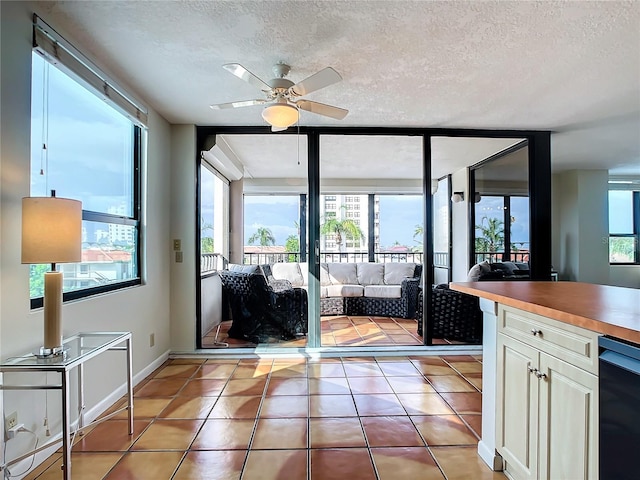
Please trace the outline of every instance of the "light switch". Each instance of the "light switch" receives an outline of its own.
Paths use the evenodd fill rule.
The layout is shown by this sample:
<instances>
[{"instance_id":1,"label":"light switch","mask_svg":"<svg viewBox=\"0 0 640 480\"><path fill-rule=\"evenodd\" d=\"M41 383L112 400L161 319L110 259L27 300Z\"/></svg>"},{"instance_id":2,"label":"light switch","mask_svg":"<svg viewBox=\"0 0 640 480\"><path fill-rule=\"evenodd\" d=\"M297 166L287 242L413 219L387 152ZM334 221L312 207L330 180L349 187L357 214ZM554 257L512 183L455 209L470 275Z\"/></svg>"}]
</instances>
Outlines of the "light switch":
<instances>
[{"instance_id":1,"label":"light switch","mask_svg":"<svg viewBox=\"0 0 640 480\"><path fill-rule=\"evenodd\" d=\"M183 253L182 251L179 251L175 252L175 259L176 263L182 263L183 261Z\"/></svg>"},{"instance_id":2,"label":"light switch","mask_svg":"<svg viewBox=\"0 0 640 480\"><path fill-rule=\"evenodd\" d=\"M176 251L180 251L181 249L181 240L179 239L174 239L173 244L173 250Z\"/></svg>"}]
</instances>

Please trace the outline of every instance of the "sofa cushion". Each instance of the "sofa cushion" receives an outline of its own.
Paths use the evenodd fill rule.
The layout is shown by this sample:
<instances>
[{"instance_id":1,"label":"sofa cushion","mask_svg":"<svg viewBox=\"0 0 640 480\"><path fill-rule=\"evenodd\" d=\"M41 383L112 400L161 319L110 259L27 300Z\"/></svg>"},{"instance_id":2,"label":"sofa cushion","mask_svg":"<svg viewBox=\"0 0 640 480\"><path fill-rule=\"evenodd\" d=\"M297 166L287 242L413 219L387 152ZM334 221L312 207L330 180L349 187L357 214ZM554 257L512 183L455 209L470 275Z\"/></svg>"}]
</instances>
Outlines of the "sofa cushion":
<instances>
[{"instance_id":1,"label":"sofa cushion","mask_svg":"<svg viewBox=\"0 0 640 480\"><path fill-rule=\"evenodd\" d=\"M384 263L384 284L389 285L400 285L405 278L414 276L416 263Z\"/></svg>"},{"instance_id":2,"label":"sofa cushion","mask_svg":"<svg viewBox=\"0 0 640 480\"><path fill-rule=\"evenodd\" d=\"M401 298L401 285L370 285L364 287L364 297L383 298Z\"/></svg>"},{"instance_id":3,"label":"sofa cushion","mask_svg":"<svg viewBox=\"0 0 640 480\"><path fill-rule=\"evenodd\" d=\"M302 285L300 286L304 286L308 285L308 278L309 274L308 269L308 263L304 262L300 263L299 264L300 271L302 278Z\"/></svg>"},{"instance_id":4,"label":"sofa cushion","mask_svg":"<svg viewBox=\"0 0 640 480\"><path fill-rule=\"evenodd\" d=\"M513 274L513 271L517 269L516 265L512 262L497 262L490 265L492 271L502 271L505 276L509 276Z\"/></svg>"},{"instance_id":5,"label":"sofa cushion","mask_svg":"<svg viewBox=\"0 0 640 480\"><path fill-rule=\"evenodd\" d=\"M228 270L234 272L245 273L249 274L256 273L263 273L259 265L246 265L232 264L228 264Z\"/></svg>"},{"instance_id":6,"label":"sofa cushion","mask_svg":"<svg viewBox=\"0 0 640 480\"><path fill-rule=\"evenodd\" d=\"M320 284L323 286L327 286L331 284L330 276L329 275L328 264L326 263L321 263L320 266Z\"/></svg>"},{"instance_id":7,"label":"sofa cushion","mask_svg":"<svg viewBox=\"0 0 640 480\"><path fill-rule=\"evenodd\" d=\"M330 285L326 287L327 291L328 297L359 297L363 296L364 290L365 287L355 284L346 284L342 285Z\"/></svg>"},{"instance_id":8,"label":"sofa cushion","mask_svg":"<svg viewBox=\"0 0 640 480\"><path fill-rule=\"evenodd\" d=\"M276 263L272 264L271 268L274 278L288 280L292 286L297 287L302 286L304 283L299 264L296 262L289 263Z\"/></svg>"},{"instance_id":9,"label":"sofa cushion","mask_svg":"<svg viewBox=\"0 0 640 480\"><path fill-rule=\"evenodd\" d=\"M364 286L369 285L380 285L384 284L384 274L385 268L383 263L357 263L357 279L359 284Z\"/></svg>"},{"instance_id":10,"label":"sofa cushion","mask_svg":"<svg viewBox=\"0 0 640 480\"><path fill-rule=\"evenodd\" d=\"M329 276L332 285L337 285L358 284L356 265L355 263L327 263Z\"/></svg>"},{"instance_id":11,"label":"sofa cushion","mask_svg":"<svg viewBox=\"0 0 640 480\"><path fill-rule=\"evenodd\" d=\"M468 274L467 281L472 282L479 281L481 276L484 274L487 274L491 272L491 268L489 262L485 260L485 261L476 264L469 270Z\"/></svg>"}]
</instances>

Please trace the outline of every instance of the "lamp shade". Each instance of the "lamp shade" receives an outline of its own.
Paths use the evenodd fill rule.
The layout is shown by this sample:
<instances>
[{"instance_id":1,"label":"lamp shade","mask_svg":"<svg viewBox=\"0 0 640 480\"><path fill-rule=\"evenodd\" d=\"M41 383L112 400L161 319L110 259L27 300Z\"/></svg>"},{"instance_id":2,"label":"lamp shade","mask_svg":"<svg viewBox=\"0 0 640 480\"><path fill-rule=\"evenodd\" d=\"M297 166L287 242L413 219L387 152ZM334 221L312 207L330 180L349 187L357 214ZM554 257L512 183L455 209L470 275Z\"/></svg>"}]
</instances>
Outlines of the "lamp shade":
<instances>
[{"instance_id":1,"label":"lamp shade","mask_svg":"<svg viewBox=\"0 0 640 480\"><path fill-rule=\"evenodd\" d=\"M264 120L274 127L286 128L296 123L299 117L299 113L296 107L285 103L276 103L265 108L262 113Z\"/></svg>"},{"instance_id":2,"label":"lamp shade","mask_svg":"<svg viewBox=\"0 0 640 480\"><path fill-rule=\"evenodd\" d=\"M22 264L61 263L77 262L81 261L82 220L82 205L80 201L55 197L24 197L22 201Z\"/></svg>"}]
</instances>

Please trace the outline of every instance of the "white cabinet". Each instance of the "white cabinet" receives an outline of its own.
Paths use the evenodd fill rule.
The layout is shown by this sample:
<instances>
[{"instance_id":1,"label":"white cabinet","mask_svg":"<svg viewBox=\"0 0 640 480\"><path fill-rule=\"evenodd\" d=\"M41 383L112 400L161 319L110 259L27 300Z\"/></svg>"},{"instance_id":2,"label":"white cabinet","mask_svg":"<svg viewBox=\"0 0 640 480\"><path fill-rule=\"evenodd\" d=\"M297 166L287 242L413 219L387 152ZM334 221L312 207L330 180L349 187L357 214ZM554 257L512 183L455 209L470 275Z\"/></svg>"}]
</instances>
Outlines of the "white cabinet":
<instances>
[{"instance_id":1,"label":"white cabinet","mask_svg":"<svg viewBox=\"0 0 640 480\"><path fill-rule=\"evenodd\" d=\"M597 433L598 423L597 334L543 317L500 305L498 316L497 439L496 448L505 461L505 473L513 479L586 480L598 477Z\"/></svg>"}]
</instances>

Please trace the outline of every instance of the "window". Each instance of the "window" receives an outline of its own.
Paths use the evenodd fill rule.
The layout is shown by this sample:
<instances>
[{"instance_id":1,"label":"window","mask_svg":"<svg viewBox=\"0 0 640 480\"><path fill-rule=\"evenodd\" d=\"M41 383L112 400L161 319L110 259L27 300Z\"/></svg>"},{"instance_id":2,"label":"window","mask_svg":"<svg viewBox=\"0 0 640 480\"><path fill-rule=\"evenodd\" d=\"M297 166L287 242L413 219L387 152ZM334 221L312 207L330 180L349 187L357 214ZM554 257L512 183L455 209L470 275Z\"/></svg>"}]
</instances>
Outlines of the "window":
<instances>
[{"instance_id":1,"label":"window","mask_svg":"<svg viewBox=\"0 0 640 480\"><path fill-rule=\"evenodd\" d=\"M336 204L334 203L326 203L325 205L325 209L328 210L335 210L336 208Z\"/></svg>"},{"instance_id":2,"label":"window","mask_svg":"<svg viewBox=\"0 0 640 480\"><path fill-rule=\"evenodd\" d=\"M299 234L300 210L300 195L244 195L244 255L245 263L249 264L272 263L278 259L292 258L290 254L298 255L300 251Z\"/></svg>"},{"instance_id":3,"label":"window","mask_svg":"<svg viewBox=\"0 0 640 480\"><path fill-rule=\"evenodd\" d=\"M380 229L379 238L375 242L380 244L379 253L385 253L389 256L399 250L418 252L423 252L422 238L423 222L423 195L376 195L375 208L379 208L375 218L379 220Z\"/></svg>"},{"instance_id":4,"label":"window","mask_svg":"<svg viewBox=\"0 0 640 480\"><path fill-rule=\"evenodd\" d=\"M31 183L31 196L49 196L51 190L55 190L56 196L75 199L82 201L82 262L77 264L59 264L58 269L64 272L64 300L83 297L140 283L140 167L142 128L127 116L100 97L99 93L81 83L61 64L54 65L45 58L41 49L32 53ZM43 273L49 269L49 265L30 265L30 293L32 309L42 306L43 284Z\"/></svg>"},{"instance_id":5,"label":"window","mask_svg":"<svg viewBox=\"0 0 640 480\"><path fill-rule=\"evenodd\" d=\"M224 268L224 258L228 258L228 182L213 169L206 161L202 159L200 173L200 237L201 273Z\"/></svg>"},{"instance_id":6,"label":"window","mask_svg":"<svg viewBox=\"0 0 640 480\"><path fill-rule=\"evenodd\" d=\"M622 190L611 190L608 195L609 221L609 260L611 264L640 264L640 192L636 191Z\"/></svg>"},{"instance_id":7,"label":"window","mask_svg":"<svg viewBox=\"0 0 640 480\"><path fill-rule=\"evenodd\" d=\"M492 263L506 261L529 262L530 237L529 232L529 198L525 196L495 195L482 195L479 202L475 203L474 258L476 263L486 260Z\"/></svg>"}]
</instances>

